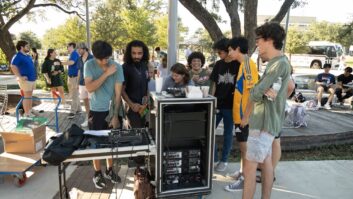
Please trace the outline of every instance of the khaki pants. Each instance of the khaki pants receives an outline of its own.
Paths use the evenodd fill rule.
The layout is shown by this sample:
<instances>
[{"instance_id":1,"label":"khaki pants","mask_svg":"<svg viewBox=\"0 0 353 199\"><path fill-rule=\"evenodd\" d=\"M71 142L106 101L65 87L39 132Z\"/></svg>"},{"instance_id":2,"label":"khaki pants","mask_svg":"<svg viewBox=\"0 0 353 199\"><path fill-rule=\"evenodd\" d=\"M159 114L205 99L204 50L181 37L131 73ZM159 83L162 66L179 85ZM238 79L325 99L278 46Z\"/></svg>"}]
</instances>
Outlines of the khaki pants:
<instances>
[{"instance_id":1,"label":"khaki pants","mask_svg":"<svg viewBox=\"0 0 353 199\"><path fill-rule=\"evenodd\" d=\"M82 110L81 108L79 96L78 83L77 78L79 77L68 77L68 83L69 97L72 101L71 104L71 108L70 112L74 113L78 112Z\"/></svg>"}]
</instances>

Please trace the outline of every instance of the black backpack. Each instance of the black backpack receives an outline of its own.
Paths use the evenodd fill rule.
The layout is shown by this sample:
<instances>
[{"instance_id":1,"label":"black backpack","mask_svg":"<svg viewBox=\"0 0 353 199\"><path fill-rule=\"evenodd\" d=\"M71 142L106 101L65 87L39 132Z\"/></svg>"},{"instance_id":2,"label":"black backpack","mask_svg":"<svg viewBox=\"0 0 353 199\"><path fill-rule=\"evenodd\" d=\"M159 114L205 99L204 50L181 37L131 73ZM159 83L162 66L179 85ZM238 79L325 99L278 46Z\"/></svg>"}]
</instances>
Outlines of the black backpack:
<instances>
[{"instance_id":1,"label":"black backpack","mask_svg":"<svg viewBox=\"0 0 353 199\"><path fill-rule=\"evenodd\" d=\"M73 124L70 128L61 135L57 137L46 147L42 158L47 162L53 165L58 165L70 156L73 152L79 148L84 138L84 131L75 124Z\"/></svg>"}]
</instances>

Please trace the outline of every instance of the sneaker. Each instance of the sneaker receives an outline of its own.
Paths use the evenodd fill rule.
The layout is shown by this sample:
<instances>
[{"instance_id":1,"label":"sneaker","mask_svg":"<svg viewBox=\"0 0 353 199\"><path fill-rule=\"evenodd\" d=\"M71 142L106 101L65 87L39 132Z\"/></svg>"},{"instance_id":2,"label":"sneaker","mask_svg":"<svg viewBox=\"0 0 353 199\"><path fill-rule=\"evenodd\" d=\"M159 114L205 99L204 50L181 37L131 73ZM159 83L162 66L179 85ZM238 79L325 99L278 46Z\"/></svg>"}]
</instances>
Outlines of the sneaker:
<instances>
[{"instance_id":1,"label":"sneaker","mask_svg":"<svg viewBox=\"0 0 353 199\"><path fill-rule=\"evenodd\" d=\"M244 185L244 178L242 177L240 177L239 180L235 181L235 182L228 185L224 187L226 191L233 192L238 191L243 189Z\"/></svg>"},{"instance_id":2,"label":"sneaker","mask_svg":"<svg viewBox=\"0 0 353 199\"><path fill-rule=\"evenodd\" d=\"M87 127L88 125L88 121L86 119L81 125L81 127Z\"/></svg>"},{"instance_id":3,"label":"sneaker","mask_svg":"<svg viewBox=\"0 0 353 199\"><path fill-rule=\"evenodd\" d=\"M25 117L32 118L32 117L36 117L36 115L31 112L27 114L22 115Z\"/></svg>"},{"instance_id":4,"label":"sneaker","mask_svg":"<svg viewBox=\"0 0 353 199\"><path fill-rule=\"evenodd\" d=\"M73 119L75 116L75 114L73 113L69 113L68 116L69 119Z\"/></svg>"},{"instance_id":5,"label":"sneaker","mask_svg":"<svg viewBox=\"0 0 353 199\"><path fill-rule=\"evenodd\" d=\"M324 108L328 110L331 110L331 107L328 103L324 105Z\"/></svg>"},{"instance_id":6,"label":"sneaker","mask_svg":"<svg viewBox=\"0 0 353 199\"><path fill-rule=\"evenodd\" d=\"M110 170L106 170L105 174L104 172L104 177L109 180L111 180L112 183L119 183L121 182L121 178L116 174L115 173L113 170L114 169L108 169Z\"/></svg>"},{"instance_id":7,"label":"sneaker","mask_svg":"<svg viewBox=\"0 0 353 199\"><path fill-rule=\"evenodd\" d=\"M239 171L235 171L234 173L227 175L234 180L237 180L235 181L239 180L239 179L242 175L243 174Z\"/></svg>"},{"instance_id":8,"label":"sneaker","mask_svg":"<svg viewBox=\"0 0 353 199\"><path fill-rule=\"evenodd\" d=\"M228 163L226 162L219 162L216 167L215 170L219 172L222 172L226 170L227 166Z\"/></svg>"},{"instance_id":9,"label":"sneaker","mask_svg":"<svg viewBox=\"0 0 353 199\"><path fill-rule=\"evenodd\" d=\"M97 173L96 173L93 178L93 182L96 188L99 189L103 189L106 185L105 179L104 178L101 172Z\"/></svg>"}]
</instances>

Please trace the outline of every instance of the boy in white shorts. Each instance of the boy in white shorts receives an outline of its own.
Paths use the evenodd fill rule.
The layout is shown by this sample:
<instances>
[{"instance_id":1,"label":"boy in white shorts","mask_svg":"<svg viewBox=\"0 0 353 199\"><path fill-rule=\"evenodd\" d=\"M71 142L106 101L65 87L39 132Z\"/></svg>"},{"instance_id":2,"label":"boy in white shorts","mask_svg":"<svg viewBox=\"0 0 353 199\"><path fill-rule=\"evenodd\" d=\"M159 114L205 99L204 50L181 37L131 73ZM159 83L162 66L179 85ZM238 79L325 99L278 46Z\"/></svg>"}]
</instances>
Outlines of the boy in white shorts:
<instances>
[{"instance_id":1,"label":"boy in white shorts","mask_svg":"<svg viewBox=\"0 0 353 199\"><path fill-rule=\"evenodd\" d=\"M281 51L285 35L284 29L277 23L268 22L255 29L256 39L256 44L258 48L259 54L263 62L268 61L265 72L257 84L252 89L250 95L249 102L246 109L251 111L249 122L249 135L247 143L247 150L244 167L244 180L243 199L253 199L256 186L256 170L259 163L262 169L262 199L270 199L273 182L274 173L271 156L274 137L278 135L282 127L284 118L288 83L290 79L291 68L287 58Z\"/></svg>"},{"instance_id":2,"label":"boy in white shorts","mask_svg":"<svg viewBox=\"0 0 353 199\"><path fill-rule=\"evenodd\" d=\"M83 100L84 102L86 113L86 117L85 121L80 125L83 127L87 127L88 125L88 114L90 110L89 101L90 95L87 90L85 85L84 78L83 73L84 75L84 64L89 60L93 58L93 55L90 54L88 50L88 48L85 43L78 43L77 47L80 57L78 61L78 66L79 72L78 70L79 86L79 96L80 100Z\"/></svg>"}]
</instances>

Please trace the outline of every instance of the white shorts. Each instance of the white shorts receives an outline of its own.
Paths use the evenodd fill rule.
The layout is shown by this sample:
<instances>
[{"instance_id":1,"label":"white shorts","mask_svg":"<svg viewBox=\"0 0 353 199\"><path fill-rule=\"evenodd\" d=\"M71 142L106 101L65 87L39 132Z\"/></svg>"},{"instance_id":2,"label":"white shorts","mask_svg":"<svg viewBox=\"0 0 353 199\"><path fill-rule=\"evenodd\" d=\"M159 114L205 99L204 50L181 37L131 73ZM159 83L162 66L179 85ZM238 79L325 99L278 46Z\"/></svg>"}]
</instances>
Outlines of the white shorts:
<instances>
[{"instance_id":1,"label":"white shorts","mask_svg":"<svg viewBox=\"0 0 353 199\"><path fill-rule=\"evenodd\" d=\"M81 100L89 98L88 99L90 98L90 95L87 90L85 86L79 85L79 97Z\"/></svg>"},{"instance_id":2,"label":"white shorts","mask_svg":"<svg viewBox=\"0 0 353 199\"><path fill-rule=\"evenodd\" d=\"M35 88L36 82L34 81L28 81L26 80L24 81L20 79L18 79L18 81L20 89L24 91L25 92L33 91Z\"/></svg>"},{"instance_id":3,"label":"white shorts","mask_svg":"<svg viewBox=\"0 0 353 199\"><path fill-rule=\"evenodd\" d=\"M246 159L256 162L261 163L265 160L265 158L272 155L272 144L274 139L273 135L266 132L261 132L258 130L250 129L248 138L247 142L247 146Z\"/></svg>"}]
</instances>

